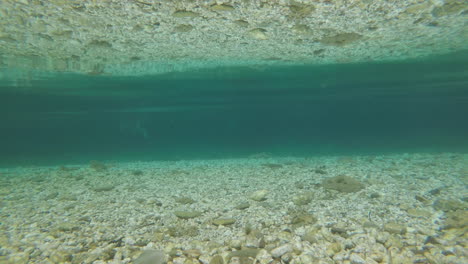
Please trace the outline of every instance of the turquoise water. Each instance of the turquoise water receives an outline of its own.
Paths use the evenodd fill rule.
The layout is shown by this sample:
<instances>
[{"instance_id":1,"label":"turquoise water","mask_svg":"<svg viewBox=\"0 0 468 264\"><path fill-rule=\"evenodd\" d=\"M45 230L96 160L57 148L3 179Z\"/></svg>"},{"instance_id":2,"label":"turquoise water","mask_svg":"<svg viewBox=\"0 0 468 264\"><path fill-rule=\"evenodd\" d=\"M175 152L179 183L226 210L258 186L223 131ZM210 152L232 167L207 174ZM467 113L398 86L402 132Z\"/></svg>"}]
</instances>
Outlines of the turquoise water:
<instances>
[{"instance_id":1,"label":"turquoise water","mask_svg":"<svg viewBox=\"0 0 468 264\"><path fill-rule=\"evenodd\" d=\"M72 263L111 264L339 264L467 263L468 197L468 36L466 0L410 1L328 0L194 1L0 0L0 264Z\"/></svg>"},{"instance_id":2,"label":"turquoise water","mask_svg":"<svg viewBox=\"0 0 468 264\"><path fill-rule=\"evenodd\" d=\"M31 80L28 86L14 86L4 81L0 86L0 116L2 123L0 134L0 166L84 163L94 159L119 161L192 159L242 157L263 152L276 156L291 155L295 156L419 152L466 152L468 148L468 123L466 117L468 110L468 68L466 51L455 54L412 61L385 63L312 66L249 68L227 68L154 76L123 78L108 76L89 76L64 74L39 80Z\"/></svg>"}]
</instances>

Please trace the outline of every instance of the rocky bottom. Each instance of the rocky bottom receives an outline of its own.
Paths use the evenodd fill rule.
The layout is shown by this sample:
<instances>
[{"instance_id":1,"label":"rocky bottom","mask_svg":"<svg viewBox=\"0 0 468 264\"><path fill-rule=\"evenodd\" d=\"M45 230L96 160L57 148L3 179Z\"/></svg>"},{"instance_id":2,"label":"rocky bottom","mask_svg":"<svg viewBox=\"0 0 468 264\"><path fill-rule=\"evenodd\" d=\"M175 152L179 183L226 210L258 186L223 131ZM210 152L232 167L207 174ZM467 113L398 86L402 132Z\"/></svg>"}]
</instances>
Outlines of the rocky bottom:
<instances>
[{"instance_id":1,"label":"rocky bottom","mask_svg":"<svg viewBox=\"0 0 468 264\"><path fill-rule=\"evenodd\" d=\"M0 170L0 263L100 263L175 264L282 263L299 264L322 263L433 263L468 263L467 236L467 209L468 155L452 153L434 154L408 154L377 156L309 157L305 158L275 157L262 153L244 159L118 163L93 161L89 164L54 167L6 168Z\"/></svg>"}]
</instances>

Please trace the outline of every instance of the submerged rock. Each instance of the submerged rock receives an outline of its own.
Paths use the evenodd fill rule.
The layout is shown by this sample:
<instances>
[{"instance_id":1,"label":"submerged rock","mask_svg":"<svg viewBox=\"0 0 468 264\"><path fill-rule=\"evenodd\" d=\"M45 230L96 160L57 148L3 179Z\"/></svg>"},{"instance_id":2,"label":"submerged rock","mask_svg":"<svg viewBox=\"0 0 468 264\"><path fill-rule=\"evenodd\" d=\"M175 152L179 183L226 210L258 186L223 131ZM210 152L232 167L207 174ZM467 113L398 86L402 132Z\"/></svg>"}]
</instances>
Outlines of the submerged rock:
<instances>
[{"instance_id":1,"label":"submerged rock","mask_svg":"<svg viewBox=\"0 0 468 264\"><path fill-rule=\"evenodd\" d=\"M199 230L197 226L196 225L192 225L188 226L181 224L177 224L177 225L169 227L168 226L167 233L168 235L172 237L193 237L199 234Z\"/></svg>"},{"instance_id":2,"label":"submerged rock","mask_svg":"<svg viewBox=\"0 0 468 264\"><path fill-rule=\"evenodd\" d=\"M284 244L284 245L277 247L272 250L271 251L271 255L275 258L279 258L285 254L291 252L292 252L293 249L291 245L289 244Z\"/></svg>"},{"instance_id":3,"label":"submerged rock","mask_svg":"<svg viewBox=\"0 0 468 264\"><path fill-rule=\"evenodd\" d=\"M178 199L177 197L175 201L178 203L183 204L191 204L195 203L195 200L189 197L179 197Z\"/></svg>"},{"instance_id":4,"label":"submerged rock","mask_svg":"<svg viewBox=\"0 0 468 264\"><path fill-rule=\"evenodd\" d=\"M301 20L311 15L312 12L316 10L315 6L308 4L301 3L299 2L291 1L289 6L289 10L290 12L288 16L289 20Z\"/></svg>"},{"instance_id":5,"label":"submerged rock","mask_svg":"<svg viewBox=\"0 0 468 264\"><path fill-rule=\"evenodd\" d=\"M242 210L246 209L250 207L250 203L246 202L243 202L239 204L234 207L235 209Z\"/></svg>"},{"instance_id":6,"label":"submerged rock","mask_svg":"<svg viewBox=\"0 0 468 264\"><path fill-rule=\"evenodd\" d=\"M165 255L162 251L156 250L146 250L135 260L134 264L163 264L167 263L167 261Z\"/></svg>"},{"instance_id":7,"label":"submerged rock","mask_svg":"<svg viewBox=\"0 0 468 264\"><path fill-rule=\"evenodd\" d=\"M251 38L259 40L267 40L269 38L266 33L267 31L265 29L261 28L257 28L250 30L248 33Z\"/></svg>"},{"instance_id":8,"label":"submerged rock","mask_svg":"<svg viewBox=\"0 0 468 264\"><path fill-rule=\"evenodd\" d=\"M224 260L222 256L221 255L217 255L215 256L210 260L209 264L224 264Z\"/></svg>"},{"instance_id":9,"label":"submerged rock","mask_svg":"<svg viewBox=\"0 0 468 264\"><path fill-rule=\"evenodd\" d=\"M176 25L178 26L174 27L174 32L177 32L182 33L192 31L194 27L192 25L186 24L182 24L180 25Z\"/></svg>"},{"instance_id":10,"label":"submerged rock","mask_svg":"<svg viewBox=\"0 0 468 264\"><path fill-rule=\"evenodd\" d=\"M99 192L105 192L113 190L115 187L114 185L108 184L102 184L104 185L100 185L93 188L94 191Z\"/></svg>"},{"instance_id":11,"label":"submerged rock","mask_svg":"<svg viewBox=\"0 0 468 264\"><path fill-rule=\"evenodd\" d=\"M257 191L256 191L250 195L250 199L254 200L255 201L265 201L268 194L268 190L259 190Z\"/></svg>"},{"instance_id":12,"label":"submerged rock","mask_svg":"<svg viewBox=\"0 0 468 264\"><path fill-rule=\"evenodd\" d=\"M353 178L344 175L341 175L326 179L325 179L322 184L322 185L325 189L334 190L341 192L347 193L356 192L364 188L364 185L360 182Z\"/></svg>"},{"instance_id":13,"label":"submerged rock","mask_svg":"<svg viewBox=\"0 0 468 264\"><path fill-rule=\"evenodd\" d=\"M305 205L309 204L312 200L313 196L313 193L311 192L305 192L307 193L300 194L293 197L293 203L298 206Z\"/></svg>"},{"instance_id":14,"label":"submerged rock","mask_svg":"<svg viewBox=\"0 0 468 264\"><path fill-rule=\"evenodd\" d=\"M407 230L405 226L401 224L397 223L388 223L384 225L384 230L392 234L405 234Z\"/></svg>"},{"instance_id":15,"label":"submerged rock","mask_svg":"<svg viewBox=\"0 0 468 264\"><path fill-rule=\"evenodd\" d=\"M412 208L410 209L408 209L407 212L410 216L422 218L426 218L431 217L432 213L428 211L420 209Z\"/></svg>"},{"instance_id":16,"label":"submerged rock","mask_svg":"<svg viewBox=\"0 0 468 264\"><path fill-rule=\"evenodd\" d=\"M185 219L189 219L197 217L201 215L203 213L199 211L175 211L174 213L178 218Z\"/></svg>"},{"instance_id":17,"label":"submerged rock","mask_svg":"<svg viewBox=\"0 0 468 264\"><path fill-rule=\"evenodd\" d=\"M341 33L339 34L325 37L320 40L321 43L326 45L337 46L344 46L356 41L362 38L362 35L355 33Z\"/></svg>"},{"instance_id":18,"label":"submerged rock","mask_svg":"<svg viewBox=\"0 0 468 264\"><path fill-rule=\"evenodd\" d=\"M452 228L459 229L466 229L468 226L468 211L464 210L459 210L452 212L448 212L446 215L447 218L444 223L444 229L454 229Z\"/></svg>"},{"instance_id":19,"label":"submerged rock","mask_svg":"<svg viewBox=\"0 0 468 264\"><path fill-rule=\"evenodd\" d=\"M227 4L214 4L216 5L212 5L211 8L214 11L232 11L236 9L231 5Z\"/></svg>"},{"instance_id":20,"label":"submerged rock","mask_svg":"<svg viewBox=\"0 0 468 264\"><path fill-rule=\"evenodd\" d=\"M231 252L227 257L227 262L229 263L231 259L231 258L236 257L243 259L251 258L254 259L257 255L259 253L260 249L254 248L243 248L243 249Z\"/></svg>"},{"instance_id":21,"label":"submerged rock","mask_svg":"<svg viewBox=\"0 0 468 264\"><path fill-rule=\"evenodd\" d=\"M221 225L225 226L227 225L231 225L235 223L237 221L233 218L219 218L212 221L213 224L218 226Z\"/></svg>"},{"instance_id":22,"label":"submerged rock","mask_svg":"<svg viewBox=\"0 0 468 264\"><path fill-rule=\"evenodd\" d=\"M440 210L446 212L459 210L461 209L462 210L466 209L466 206L461 202L456 200L450 199L438 199L438 200L434 202L433 207L436 210Z\"/></svg>"},{"instance_id":23,"label":"submerged rock","mask_svg":"<svg viewBox=\"0 0 468 264\"><path fill-rule=\"evenodd\" d=\"M317 218L312 215L312 214L305 212L301 213L293 214L292 217L291 224L293 224L295 226L302 226L309 225L313 224L317 222Z\"/></svg>"},{"instance_id":24,"label":"submerged rock","mask_svg":"<svg viewBox=\"0 0 468 264\"><path fill-rule=\"evenodd\" d=\"M435 7L432 11L432 15L435 17L447 16L448 15L456 14L468 8L468 5L466 1L454 0L446 0L444 4L440 6Z\"/></svg>"}]
</instances>

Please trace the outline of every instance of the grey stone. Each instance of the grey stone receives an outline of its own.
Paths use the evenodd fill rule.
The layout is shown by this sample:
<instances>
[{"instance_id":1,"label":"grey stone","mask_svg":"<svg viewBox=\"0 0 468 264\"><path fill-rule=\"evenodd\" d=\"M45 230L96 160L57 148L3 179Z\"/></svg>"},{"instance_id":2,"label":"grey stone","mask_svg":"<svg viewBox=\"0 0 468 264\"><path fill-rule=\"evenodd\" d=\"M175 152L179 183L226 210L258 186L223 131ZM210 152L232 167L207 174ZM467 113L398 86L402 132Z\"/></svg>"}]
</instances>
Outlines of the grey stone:
<instances>
[{"instance_id":1,"label":"grey stone","mask_svg":"<svg viewBox=\"0 0 468 264\"><path fill-rule=\"evenodd\" d=\"M389 223L385 224L384 229L386 231L393 234L405 234L406 232L407 231L405 226L401 224L391 222L393 223Z\"/></svg>"},{"instance_id":2,"label":"grey stone","mask_svg":"<svg viewBox=\"0 0 468 264\"><path fill-rule=\"evenodd\" d=\"M201 215L202 213L203 212L195 211L175 211L174 213L178 218L185 219L189 219L197 217Z\"/></svg>"},{"instance_id":3,"label":"grey stone","mask_svg":"<svg viewBox=\"0 0 468 264\"><path fill-rule=\"evenodd\" d=\"M134 264L163 264L167 263L167 261L165 255L162 251L156 250L146 250L135 260Z\"/></svg>"},{"instance_id":4,"label":"grey stone","mask_svg":"<svg viewBox=\"0 0 468 264\"><path fill-rule=\"evenodd\" d=\"M275 258L278 258L282 256L287 253L292 252L293 249L291 245L289 244L285 244L276 248L271 251L271 255Z\"/></svg>"}]
</instances>

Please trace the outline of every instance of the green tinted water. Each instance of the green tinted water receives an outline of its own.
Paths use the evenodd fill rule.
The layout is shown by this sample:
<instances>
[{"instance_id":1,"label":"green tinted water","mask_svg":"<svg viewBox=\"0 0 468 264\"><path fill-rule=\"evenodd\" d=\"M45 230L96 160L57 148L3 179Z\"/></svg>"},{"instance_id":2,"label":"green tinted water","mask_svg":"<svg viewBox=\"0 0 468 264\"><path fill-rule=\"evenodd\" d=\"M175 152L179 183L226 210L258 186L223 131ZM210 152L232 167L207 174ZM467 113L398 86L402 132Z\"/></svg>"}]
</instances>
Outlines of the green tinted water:
<instances>
[{"instance_id":1,"label":"green tinted water","mask_svg":"<svg viewBox=\"0 0 468 264\"><path fill-rule=\"evenodd\" d=\"M28 85L17 85L4 81L0 88L0 116L2 120L0 158L2 166L21 164L49 164L86 162L93 159L108 160L124 160L187 159L241 157L265 151L274 155L329 155L401 152L433 152L446 151L465 152L468 148L468 123L465 118L468 111L468 79L467 52L437 58L381 64L361 64L289 67L228 68L145 77L123 78L107 76L85 76L64 74L37 80L28 80Z\"/></svg>"}]
</instances>

